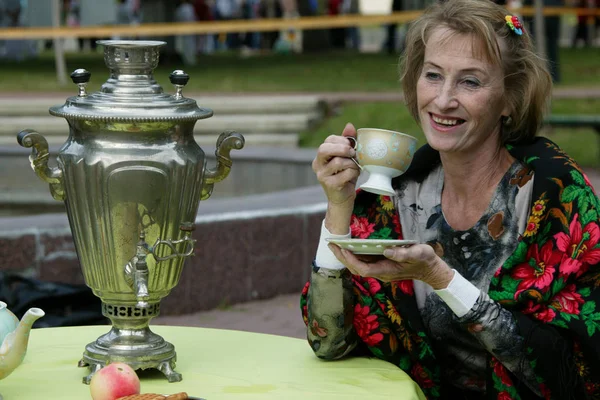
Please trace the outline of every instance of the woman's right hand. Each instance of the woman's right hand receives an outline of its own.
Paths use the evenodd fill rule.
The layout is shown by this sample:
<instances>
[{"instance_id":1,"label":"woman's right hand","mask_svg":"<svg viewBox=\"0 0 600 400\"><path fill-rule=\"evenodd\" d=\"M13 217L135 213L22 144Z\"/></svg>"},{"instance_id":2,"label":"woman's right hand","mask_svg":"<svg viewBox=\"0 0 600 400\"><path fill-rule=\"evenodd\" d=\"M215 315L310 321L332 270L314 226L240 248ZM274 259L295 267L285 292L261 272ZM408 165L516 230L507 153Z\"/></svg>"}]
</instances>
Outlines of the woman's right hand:
<instances>
[{"instance_id":1,"label":"woman's right hand","mask_svg":"<svg viewBox=\"0 0 600 400\"><path fill-rule=\"evenodd\" d=\"M360 174L360 170L351 158L356 156L351 140L346 137L356 137L356 128L349 122L345 127L341 136L333 135L329 136L318 149L316 157L312 163L312 167L325 193L329 203L329 209L334 208L339 208L352 210L353 205L356 194L355 188L357 179Z\"/></svg>"}]
</instances>

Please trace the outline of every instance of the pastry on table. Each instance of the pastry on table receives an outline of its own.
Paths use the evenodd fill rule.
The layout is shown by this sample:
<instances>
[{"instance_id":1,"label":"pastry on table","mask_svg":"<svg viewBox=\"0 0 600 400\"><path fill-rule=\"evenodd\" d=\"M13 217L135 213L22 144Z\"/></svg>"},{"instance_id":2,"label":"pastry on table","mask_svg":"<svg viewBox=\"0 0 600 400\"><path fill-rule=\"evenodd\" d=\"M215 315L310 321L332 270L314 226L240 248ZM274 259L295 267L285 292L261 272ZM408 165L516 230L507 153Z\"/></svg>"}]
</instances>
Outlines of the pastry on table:
<instances>
[{"instance_id":1,"label":"pastry on table","mask_svg":"<svg viewBox=\"0 0 600 400\"><path fill-rule=\"evenodd\" d=\"M177 393L169 395L164 395L153 393L145 393L126 396L122 397L116 400L183 400L188 399L188 395L184 392L179 392L181 393Z\"/></svg>"}]
</instances>

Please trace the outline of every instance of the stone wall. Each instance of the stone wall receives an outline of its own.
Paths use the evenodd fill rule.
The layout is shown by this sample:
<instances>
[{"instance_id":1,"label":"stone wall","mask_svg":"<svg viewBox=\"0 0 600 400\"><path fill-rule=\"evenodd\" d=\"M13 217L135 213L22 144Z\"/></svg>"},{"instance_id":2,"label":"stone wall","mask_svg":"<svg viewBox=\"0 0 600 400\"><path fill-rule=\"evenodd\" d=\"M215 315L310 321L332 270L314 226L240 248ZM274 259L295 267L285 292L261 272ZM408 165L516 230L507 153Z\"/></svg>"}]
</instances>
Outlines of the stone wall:
<instances>
[{"instance_id":1,"label":"stone wall","mask_svg":"<svg viewBox=\"0 0 600 400\"><path fill-rule=\"evenodd\" d=\"M313 186L305 188L268 194L239 197L212 202L201 203L194 233L197 243L194 256L187 260L179 283L163 301L161 307L161 315L184 314L251 300L267 298L286 293L299 292L308 278L312 259L315 253L326 204L321 189ZM83 284L83 278L65 213L30 216L25 216L0 219L0 271L16 272L51 282Z\"/></svg>"},{"instance_id":2,"label":"stone wall","mask_svg":"<svg viewBox=\"0 0 600 400\"><path fill-rule=\"evenodd\" d=\"M212 196L202 205L220 201L225 198L236 197L289 190L318 184L316 177L310 165L315 155L315 149L297 149L261 147L257 148L248 147L231 153L233 164L230 174L225 180L216 184ZM15 146L0 146L0 216L12 216L30 214L65 212L64 204L54 200L49 192L48 184L39 179L31 168L29 160L30 149ZM215 166L214 146L202 147L206 155L208 169ZM50 147L50 165L54 166L59 147Z\"/></svg>"}]
</instances>

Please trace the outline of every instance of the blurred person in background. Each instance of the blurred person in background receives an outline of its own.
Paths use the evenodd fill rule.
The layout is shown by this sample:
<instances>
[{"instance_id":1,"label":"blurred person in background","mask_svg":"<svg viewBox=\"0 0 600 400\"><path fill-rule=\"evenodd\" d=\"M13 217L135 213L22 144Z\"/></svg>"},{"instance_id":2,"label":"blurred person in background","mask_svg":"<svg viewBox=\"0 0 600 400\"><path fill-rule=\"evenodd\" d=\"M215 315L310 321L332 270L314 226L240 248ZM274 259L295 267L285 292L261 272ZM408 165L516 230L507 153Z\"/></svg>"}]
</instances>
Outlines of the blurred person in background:
<instances>
[{"instance_id":1,"label":"blurred person in background","mask_svg":"<svg viewBox=\"0 0 600 400\"><path fill-rule=\"evenodd\" d=\"M66 26L71 27L80 27L80 8L81 8L79 0L70 0L64 3L65 10L66 16ZM78 37L77 39L78 43L78 47L80 51L83 50L84 44L84 38Z\"/></svg>"},{"instance_id":2,"label":"blurred person in background","mask_svg":"<svg viewBox=\"0 0 600 400\"><path fill-rule=\"evenodd\" d=\"M20 23L21 5L19 0L0 0L0 27L18 27ZM19 41L11 40L0 40L0 54L3 58L12 59L18 58L16 52L18 49Z\"/></svg>"},{"instance_id":3,"label":"blurred person in background","mask_svg":"<svg viewBox=\"0 0 600 400\"><path fill-rule=\"evenodd\" d=\"M244 35L242 47L242 52L245 54L249 54L260 49L260 45L261 37L260 32L246 32ZM260 0L243 0L242 7L242 15L244 19L249 20L254 20L260 18L259 12Z\"/></svg>"},{"instance_id":4,"label":"blurred person in background","mask_svg":"<svg viewBox=\"0 0 600 400\"><path fill-rule=\"evenodd\" d=\"M561 30L560 15L544 16L544 23L545 49L547 60L552 79L554 83L560 83L560 77L559 43ZM532 17L524 17L523 19L528 26L528 30L535 41L535 19ZM543 7L563 7L564 5L563 0L543 0ZM533 7L533 0L524 0L522 5L529 7Z\"/></svg>"},{"instance_id":5,"label":"blurred person in background","mask_svg":"<svg viewBox=\"0 0 600 400\"><path fill-rule=\"evenodd\" d=\"M79 27L81 24L81 0L69 0L64 3L66 18L66 25L70 27ZM88 43L90 49L93 51L97 48L97 42L98 38L82 38L77 38L78 44L80 50L84 50L86 43Z\"/></svg>"},{"instance_id":6,"label":"blurred person in background","mask_svg":"<svg viewBox=\"0 0 600 400\"><path fill-rule=\"evenodd\" d=\"M360 37L360 31L358 26L354 26L346 28L346 36L348 47L356 51L359 51L361 42ZM347 15L358 15L360 11L359 8L359 0L343 0L342 7L342 14Z\"/></svg>"},{"instance_id":7,"label":"blurred person in background","mask_svg":"<svg viewBox=\"0 0 600 400\"><path fill-rule=\"evenodd\" d=\"M334 49L344 49L346 46L346 28L330 28L330 40L331 44ZM336 16L341 14L342 8L342 0L328 0L327 14L330 16Z\"/></svg>"},{"instance_id":8,"label":"blurred person in background","mask_svg":"<svg viewBox=\"0 0 600 400\"><path fill-rule=\"evenodd\" d=\"M211 4L209 4L208 0L195 0L193 4L196 16L196 20L200 23L214 20L214 17ZM197 43L198 53L203 54L211 54L214 50L214 44L215 39L213 34L203 34L197 36Z\"/></svg>"},{"instance_id":9,"label":"blurred person in background","mask_svg":"<svg viewBox=\"0 0 600 400\"><path fill-rule=\"evenodd\" d=\"M302 37L302 51L304 52L327 51L329 46L328 42L329 34L328 30L324 28L320 29L303 30ZM298 12L301 17L312 17L320 14L320 8L318 0L298 0Z\"/></svg>"},{"instance_id":10,"label":"blurred person in background","mask_svg":"<svg viewBox=\"0 0 600 400\"><path fill-rule=\"evenodd\" d=\"M215 0L214 11L215 19L221 21L228 21L241 18L241 4L236 0ZM231 33L216 35L217 39L217 48L221 50L234 49L238 48L241 42L239 33L235 32Z\"/></svg>"},{"instance_id":11,"label":"blurred person in background","mask_svg":"<svg viewBox=\"0 0 600 400\"><path fill-rule=\"evenodd\" d=\"M25 60L29 57L37 55L35 44L35 41L19 39L15 39L11 40L0 41L0 57L11 60L20 62ZM22 26L24 15L20 0L0 0L0 26L5 27L16 28Z\"/></svg>"},{"instance_id":12,"label":"blurred person in background","mask_svg":"<svg viewBox=\"0 0 600 400\"><path fill-rule=\"evenodd\" d=\"M185 65L196 65L196 60L197 48L196 35L177 35L175 38L175 46L177 54L181 57ZM193 5L191 4L191 0L180 0L178 6L175 11L175 22L196 22L196 14Z\"/></svg>"},{"instance_id":13,"label":"blurred person in background","mask_svg":"<svg viewBox=\"0 0 600 400\"><path fill-rule=\"evenodd\" d=\"M279 0L261 0L259 7L259 14L260 18L271 19L282 18L283 14L283 10L281 4ZM276 30L277 31L270 31L262 32L261 36L262 42L261 46L263 49L271 51L274 47L280 35L280 31Z\"/></svg>"},{"instance_id":14,"label":"blurred person in background","mask_svg":"<svg viewBox=\"0 0 600 400\"><path fill-rule=\"evenodd\" d=\"M574 36L572 42L572 48L577 48L579 41L583 42L583 47L593 47L598 28L600 28L600 16L591 17L594 21L591 28L595 31L592 35L588 35L588 21L590 17L581 13L577 13L577 23ZM600 0L578 0L574 5L575 7L582 8L587 8L595 2L595 8L596 10L600 9Z\"/></svg>"},{"instance_id":15,"label":"blurred person in background","mask_svg":"<svg viewBox=\"0 0 600 400\"><path fill-rule=\"evenodd\" d=\"M128 0L128 2L130 9L131 16L130 17L130 23L133 25L137 25L141 24L143 20L143 16L141 6L141 1L143 0Z\"/></svg>"},{"instance_id":16,"label":"blurred person in background","mask_svg":"<svg viewBox=\"0 0 600 400\"><path fill-rule=\"evenodd\" d=\"M131 23L132 19L131 11L127 0L117 0L116 20L116 24L123 25L128 25Z\"/></svg>"},{"instance_id":17,"label":"blurred person in background","mask_svg":"<svg viewBox=\"0 0 600 400\"><path fill-rule=\"evenodd\" d=\"M581 13L577 13L577 23L574 36L572 42L572 48L577 48L579 41L582 41L585 47L589 47L591 44L588 39L587 28L587 16ZM578 8L584 8L588 5L586 0L579 0L574 6Z\"/></svg>"},{"instance_id":18,"label":"blurred person in background","mask_svg":"<svg viewBox=\"0 0 600 400\"><path fill-rule=\"evenodd\" d=\"M0 19L3 27L18 27L20 24L20 17L22 9L20 0L0 0Z\"/></svg>"},{"instance_id":19,"label":"blurred person in background","mask_svg":"<svg viewBox=\"0 0 600 400\"><path fill-rule=\"evenodd\" d=\"M397 49L398 43L398 37L397 33L398 29L398 23L387 24L386 31L386 39L384 43L384 49L390 54L395 54ZM393 0L392 5L392 12L402 11L402 0ZM400 46L403 48L403 45Z\"/></svg>"},{"instance_id":20,"label":"blurred person in background","mask_svg":"<svg viewBox=\"0 0 600 400\"><path fill-rule=\"evenodd\" d=\"M288 27L281 30L277 41L274 50L278 52L288 53L293 52L302 52L303 50L302 46L303 40L303 31L300 29L292 27ZM279 0L282 10L282 19L296 19L300 17L297 0Z\"/></svg>"},{"instance_id":21,"label":"blurred person in background","mask_svg":"<svg viewBox=\"0 0 600 400\"><path fill-rule=\"evenodd\" d=\"M116 17L115 23L119 25L135 25L139 24L140 20L140 16L136 12L135 6L137 5L139 8L139 3L134 3L130 0L117 0L117 4ZM132 36L114 36L113 39L120 39L125 40L135 38Z\"/></svg>"}]
</instances>

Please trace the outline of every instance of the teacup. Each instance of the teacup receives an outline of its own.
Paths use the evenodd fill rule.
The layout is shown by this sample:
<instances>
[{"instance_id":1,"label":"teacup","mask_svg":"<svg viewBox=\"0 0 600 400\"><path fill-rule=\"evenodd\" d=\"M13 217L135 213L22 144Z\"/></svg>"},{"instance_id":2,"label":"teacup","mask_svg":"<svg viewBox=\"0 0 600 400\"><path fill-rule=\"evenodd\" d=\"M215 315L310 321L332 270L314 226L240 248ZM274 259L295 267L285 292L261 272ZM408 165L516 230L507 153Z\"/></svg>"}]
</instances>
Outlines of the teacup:
<instances>
[{"instance_id":1,"label":"teacup","mask_svg":"<svg viewBox=\"0 0 600 400\"><path fill-rule=\"evenodd\" d=\"M403 174L408 168L412 160L417 147L417 139L407 134L389 130L374 128L359 128L357 132L357 138L349 137L354 143L356 155L355 161L360 169L368 172L369 176L366 182L360 185L360 189L380 195L395 196L391 183L392 179Z\"/></svg>"}]
</instances>

